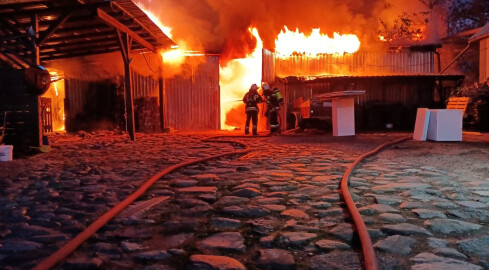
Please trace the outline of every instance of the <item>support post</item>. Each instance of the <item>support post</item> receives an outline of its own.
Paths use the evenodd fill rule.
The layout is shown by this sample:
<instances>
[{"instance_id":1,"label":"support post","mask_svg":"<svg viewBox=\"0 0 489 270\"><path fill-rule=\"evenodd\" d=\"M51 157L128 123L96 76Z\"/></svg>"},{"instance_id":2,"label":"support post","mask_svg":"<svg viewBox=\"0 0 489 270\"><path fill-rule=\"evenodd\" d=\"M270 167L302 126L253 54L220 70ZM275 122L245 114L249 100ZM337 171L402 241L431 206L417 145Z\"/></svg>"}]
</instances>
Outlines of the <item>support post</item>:
<instances>
[{"instance_id":1,"label":"support post","mask_svg":"<svg viewBox=\"0 0 489 270\"><path fill-rule=\"evenodd\" d=\"M126 109L126 117L128 132L131 140L134 141L135 139L135 128L134 107L132 86L131 69L130 65L133 60L129 57L130 53L131 45L132 41L128 34L122 33L117 29L117 34L119 38L120 45L122 57L124 62L125 82Z\"/></svg>"},{"instance_id":2,"label":"support post","mask_svg":"<svg viewBox=\"0 0 489 270\"><path fill-rule=\"evenodd\" d=\"M167 100L163 97L165 97L165 81L163 77L163 74L161 74L159 78L159 105L160 123L161 131L164 132L165 128L165 107L164 102Z\"/></svg>"},{"instance_id":3,"label":"support post","mask_svg":"<svg viewBox=\"0 0 489 270\"><path fill-rule=\"evenodd\" d=\"M33 126L34 129L33 134L33 139L34 146L42 146L42 138L43 134L42 127L42 119L41 115L42 111L41 107L40 96L34 96L35 102L35 106L38 109L33 112L34 123ZM31 38L33 51L32 59L32 63L35 63L36 67L40 65L40 53L39 46L36 41L39 34L39 22L38 15L36 12L31 18L31 25L34 32L36 36Z\"/></svg>"}]
</instances>

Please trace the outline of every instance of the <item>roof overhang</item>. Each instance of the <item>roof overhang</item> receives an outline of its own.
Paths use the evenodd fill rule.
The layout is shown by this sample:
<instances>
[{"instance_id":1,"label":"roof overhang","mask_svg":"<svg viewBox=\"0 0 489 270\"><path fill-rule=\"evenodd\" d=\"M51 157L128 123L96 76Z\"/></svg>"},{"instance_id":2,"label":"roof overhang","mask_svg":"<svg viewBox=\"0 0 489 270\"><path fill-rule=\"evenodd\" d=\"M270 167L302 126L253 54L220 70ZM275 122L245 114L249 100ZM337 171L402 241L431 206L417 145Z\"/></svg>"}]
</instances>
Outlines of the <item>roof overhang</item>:
<instances>
[{"instance_id":1,"label":"roof overhang","mask_svg":"<svg viewBox=\"0 0 489 270\"><path fill-rule=\"evenodd\" d=\"M342 75L308 76L291 76L283 78L279 78L279 80L290 84L313 83L317 83L328 82L336 80L361 79L424 79L428 79L443 80L452 81L463 80L465 76L463 75L436 74L435 74L387 74L383 75L356 75L358 76L350 75Z\"/></svg>"},{"instance_id":2,"label":"roof overhang","mask_svg":"<svg viewBox=\"0 0 489 270\"><path fill-rule=\"evenodd\" d=\"M41 62L58 59L89 55L106 53L120 50L120 45L118 32L126 33L132 39L131 50L156 52L158 48L166 49L174 45L173 41L136 5L130 0L20 0L15 1L5 0L0 5L0 61L12 62L24 67L32 65L37 48Z\"/></svg>"},{"instance_id":3,"label":"roof overhang","mask_svg":"<svg viewBox=\"0 0 489 270\"><path fill-rule=\"evenodd\" d=\"M489 38L489 24L486 24L486 25L478 30L474 35L470 37L469 42L471 43L487 38Z\"/></svg>"}]
</instances>

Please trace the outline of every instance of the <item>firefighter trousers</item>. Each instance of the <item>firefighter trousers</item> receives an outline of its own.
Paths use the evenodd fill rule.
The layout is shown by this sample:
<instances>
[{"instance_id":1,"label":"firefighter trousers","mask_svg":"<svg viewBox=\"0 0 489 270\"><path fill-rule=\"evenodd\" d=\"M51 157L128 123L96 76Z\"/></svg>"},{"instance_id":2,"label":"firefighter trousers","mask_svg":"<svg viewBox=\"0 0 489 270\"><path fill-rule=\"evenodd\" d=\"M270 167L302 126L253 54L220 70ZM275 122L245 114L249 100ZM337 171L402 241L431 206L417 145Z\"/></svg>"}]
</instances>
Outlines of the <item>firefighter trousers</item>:
<instances>
[{"instance_id":1,"label":"firefighter trousers","mask_svg":"<svg viewBox=\"0 0 489 270\"><path fill-rule=\"evenodd\" d=\"M254 135L257 135L257 129L258 115L258 111L250 111L246 112L246 116L247 115L245 127L245 134L249 134L249 130L250 120L252 120L253 128L252 126L252 131Z\"/></svg>"},{"instance_id":2,"label":"firefighter trousers","mask_svg":"<svg viewBox=\"0 0 489 270\"><path fill-rule=\"evenodd\" d=\"M270 132L273 133L279 130L280 126L278 122L278 113L275 109L275 111L270 112L269 116Z\"/></svg>"}]
</instances>

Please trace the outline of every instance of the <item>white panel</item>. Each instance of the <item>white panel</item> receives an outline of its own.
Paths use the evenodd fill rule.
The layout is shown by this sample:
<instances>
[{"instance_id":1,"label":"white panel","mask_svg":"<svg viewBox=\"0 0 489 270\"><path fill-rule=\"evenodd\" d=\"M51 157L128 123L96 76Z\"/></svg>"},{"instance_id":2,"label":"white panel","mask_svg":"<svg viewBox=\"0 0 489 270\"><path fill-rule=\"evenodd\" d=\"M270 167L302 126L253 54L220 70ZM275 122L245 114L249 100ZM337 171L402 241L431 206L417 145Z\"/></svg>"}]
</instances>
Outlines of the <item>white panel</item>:
<instances>
[{"instance_id":1,"label":"white panel","mask_svg":"<svg viewBox=\"0 0 489 270\"><path fill-rule=\"evenodd\" d=\"M430 110L430 117L428 127L427 139L437 141L462 141L462 110L452 110L440 109L438 110Z\"/></svg>"},{"instance_id":2,"label":"white panel","mask_svg":"<svg viewBox=\"0 0 489 270\"><path fill-rule=\"evenodd\" d=\"M355 135L355 130L354 107L354 99L352 98L350 99L336 99L332 101L332 106L333 128L333 136L351 136Z\"/></svg>"}]
</instances>

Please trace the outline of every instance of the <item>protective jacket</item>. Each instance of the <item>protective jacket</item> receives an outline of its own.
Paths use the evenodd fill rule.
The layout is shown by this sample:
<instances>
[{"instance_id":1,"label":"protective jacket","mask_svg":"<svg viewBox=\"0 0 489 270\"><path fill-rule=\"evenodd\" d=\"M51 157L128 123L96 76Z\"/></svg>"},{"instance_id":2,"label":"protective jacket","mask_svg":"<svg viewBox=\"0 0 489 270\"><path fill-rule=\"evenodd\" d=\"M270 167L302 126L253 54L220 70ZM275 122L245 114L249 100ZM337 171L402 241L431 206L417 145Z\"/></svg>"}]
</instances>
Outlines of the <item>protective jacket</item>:
<instances>
[{"instance_id":1,"label":"protective jacket","mask_svg":"<svg viewBox=\"0 0 489 270\"><path fill-rule=\"evenodd\" d=\"M267 112L269 113L274 111L278 111L283 103L283 97L277 87L272 90L269 89L264 91L264 95L266 99L267 105Z\"/></svg>"},{"instance_id":2,"label":"protective jacket","mask_svg":"<svg viewBox=\"0 0 489 270\"><path fill-rule=\"evenodd\" d=\"M259 111L258 106L258 104L263 102L263 98L259 95L257 91L250 91L246 93L243 99L243 101L245 104L245 111L248 112L256 111L257 112Z\"/></svg>"}]
</instances>

